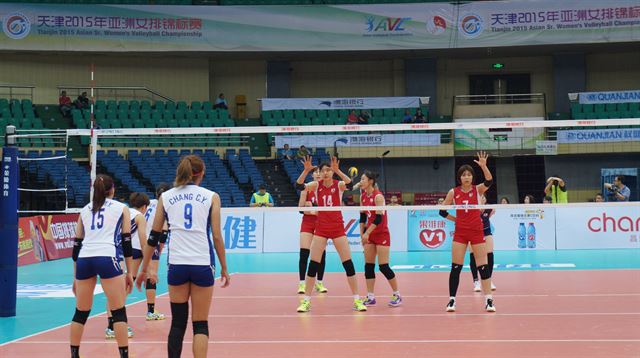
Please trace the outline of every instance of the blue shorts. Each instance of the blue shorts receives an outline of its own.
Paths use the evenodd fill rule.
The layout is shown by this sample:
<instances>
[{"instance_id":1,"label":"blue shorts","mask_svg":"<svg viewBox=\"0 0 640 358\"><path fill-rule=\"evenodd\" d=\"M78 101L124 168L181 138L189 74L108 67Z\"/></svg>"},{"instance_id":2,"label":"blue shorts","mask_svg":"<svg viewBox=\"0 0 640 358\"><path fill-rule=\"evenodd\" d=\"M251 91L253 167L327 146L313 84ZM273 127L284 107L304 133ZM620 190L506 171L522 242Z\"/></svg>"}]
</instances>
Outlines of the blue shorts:
<instances>
[{"instance_id":1,"label":"blue shorts","mask_svg":"<svg viewBox=\"0 0 640 358\"><path fill-rule=\"evenodd\" d=\"M492 231L491 227L487 227L483 228L483 233L485 237L490 236L492 236Z\"/></svg>"},{"instance_id":2,"label":"blue shorts","mask_svg":"<svg viewBox=\"0 0 640 358\"><path fill-rule=\"evenodd\" d=\"M137 249L133 249L133 252L132 259L142 259L143 257L143 253L142 251ZM155 261L159 260L160 255L159 254L159 247L156 247L154 250L152 257L152 260L156 260Z\"/></svg>"},{"instance_id":3,"label":"blue shorts","mask_svg":"<svg viewBox=\"0 0 640 358\"><path fill-rule=\"evenodd\" d=\"M106 257L102 256L100 257L93 257L79 258L76 262L76 279L83 280L98 276L103 279L108 279L124 274L117 258L113 257Z\"/></svg>"},{"instance_id":4,"label":"blue shorts","mask_svg":"<svg viewBox=\"0 0 640 358\"><path fill-rule=\"evenodd\" d=\"M201 287L209 287L214 285L214 281L215 267L207 265L180 265L170 264L168 270L168 284L175 286L184 284L189 282Z\"/></svg>"}]
</instances>

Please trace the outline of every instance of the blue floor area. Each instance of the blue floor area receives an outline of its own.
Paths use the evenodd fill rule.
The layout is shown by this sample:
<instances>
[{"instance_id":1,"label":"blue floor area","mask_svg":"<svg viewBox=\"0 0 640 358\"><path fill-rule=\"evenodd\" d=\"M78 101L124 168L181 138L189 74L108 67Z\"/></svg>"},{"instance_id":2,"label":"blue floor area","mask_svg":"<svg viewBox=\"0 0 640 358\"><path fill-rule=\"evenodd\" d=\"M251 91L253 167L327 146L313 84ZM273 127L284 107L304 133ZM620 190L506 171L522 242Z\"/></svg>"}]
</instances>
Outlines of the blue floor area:
<instances>
[{"instance_id":1,"label":"blue floor area","mask_svg":"<svg viewBox=\"0 0 640 358\"><path fill-rule=\"evenodd\" d=\"M69 323L74 311L75 304L74 297L69 297L69 288L72 282L73 266L71 259L53 261L20 267L18 280L19 286L19 296L17 304L17 317L7 318L0 318L0 344L60 326ZM620 250L506 251L495 252L496 270L596 270L619 269L640 269L640 250ZM286 253L282 254L227 254L230 273L276 273L297 272L298 260L298 253ZM410 271L449 271L451 261L449 252L392 252L391 261L397 272ZM158 294L167 293L166 276L166 257L162 257L159 273ZM337 254L327 254L327 272L342 272L343 269ZM96 294L94 298L92 316L105 312L105 294ZM144 292L134 291L127 300L128 304L145 299ZM354 253L354 262L359 273L364 264L362 254Z\"/></svg>"}]
</instances>

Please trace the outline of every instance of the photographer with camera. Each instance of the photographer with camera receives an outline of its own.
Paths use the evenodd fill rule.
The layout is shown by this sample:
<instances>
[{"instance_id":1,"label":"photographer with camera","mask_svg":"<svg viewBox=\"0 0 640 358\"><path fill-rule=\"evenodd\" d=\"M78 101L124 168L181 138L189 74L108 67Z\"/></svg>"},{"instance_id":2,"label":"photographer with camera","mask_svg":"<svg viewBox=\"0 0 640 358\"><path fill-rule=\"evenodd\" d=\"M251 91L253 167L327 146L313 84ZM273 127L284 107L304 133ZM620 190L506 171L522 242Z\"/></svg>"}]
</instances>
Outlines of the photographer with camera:
<instances>
[{"instance_id":1,"label":"photographer with camera","mask_svg":"<svg viewBox=\"0 0 640 358\"><path fill-rule=\"evenodd\" d=\"M546 196L551 196L552 203L556 204L557 203L568 203L568 195L566 187L564 180L556 176L552 176L547 179L547 183L544 192Z\"/></svg>"},{"instance_id":2,"label":"photographer with camera","mask_svg":"<svg viewBox=\"0 0 640 358\"><path fill-rule=\"evenodd\" d=\"M629 188L624 184L624 176L620 175L615 177L613 184L609 183L605 183L604 185L608 192L609 201L629 201L631 193Z\"/></svg>"},{"instance_id":3,"label":"photographer with camera","mask_svg":"<svg viewBox=\"0 0 640 358\"><path fill-rule=\"evenodd\" d=\"M274 202L272 196L267 192L264 185L261 185L258 187L258 191L251 196L250 207L274 207Z\"/></svg>"}]
</instances>

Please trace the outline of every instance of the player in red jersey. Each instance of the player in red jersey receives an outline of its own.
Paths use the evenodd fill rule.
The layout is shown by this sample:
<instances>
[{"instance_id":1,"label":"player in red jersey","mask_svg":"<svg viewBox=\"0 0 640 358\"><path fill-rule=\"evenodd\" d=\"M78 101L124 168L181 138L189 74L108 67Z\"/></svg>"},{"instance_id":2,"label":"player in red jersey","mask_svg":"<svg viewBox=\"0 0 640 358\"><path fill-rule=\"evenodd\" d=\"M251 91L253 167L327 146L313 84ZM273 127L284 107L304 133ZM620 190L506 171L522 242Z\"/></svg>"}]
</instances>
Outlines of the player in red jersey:
<instances>
[{"instance_id":1,"label":"player in red jersey","mask_svg":"<svg viewBox=\"0 0 640 358\"><path fill-rule=\"evenodd\" d=\"M365 263L365 275L368 294L364 304L367 306L372 306L376 304L374 292L375 280L375 263L377 255L380 271L387 279L393 291L392 300L387 304L391 307L396 307L401 305L402 299L398 290L398 285L395 274L389 265L390 247L390 235L388 227L386 210L378 210L376 211L362 211L360 214L360 232L364 249ZM377 175L369 171L365 171L361 177L360 184L361 191L360 200L360 206L385 206L385 199L382 193L376 188Z\"/></svg>"},{"instance_id":2,"label":"player in red jersey","mask_svg":"<svg viewBox=\"0 0 640 358\"><path fill-rule=\"evenodd\" d=\"M316 225L317 217L317 212L304 211L301 225L300 232L300 246L299 269L299 279L298 294L305 294L305 279L307 266L310 253L310 249ZM324 250L317 274L317 281L315 285L316 292L325 293L328 291L322 282L324 274L326 262L326 252ZM317 206L317 202L314 191L302 190L300 195L299 206L304 207L308 207ZM320 171L316 168L312 174L314 182L318 182L320 177ZM305 181L304 173L297 180Z\"/></svg>"},{"instance_id":3,"label":"player in red jersey","mask_svg":"<svg viewBox=\"0 0 640 358\"><path fill-rule=\"evenodd\" d=\"M307 273L305 289L305 295L298 308L297 312L308 312L310 308L310 295L315 283L317 271L328 240L331 239L339 255L346 273L348 282L354 298L353 308L357 311L367 311L359 296L354 266L352 261L349 243L346 236L342 214L340 211L318 211L315 231L311 246L310 261ZM342 195L345 190L352 188L351 179L340 170L338 158L332 157L331 164L324 163L319 166L321 177L319 182L310 182L305 186L301 180L297 180L297 189L315 192L315 196L319 207L339 207L342 203ZM302 178L306 177L314 168L310 157L306 157L303 163L304 167ZM340 177L340 181L333 179L334 173Z\"/></svg>"},{"instance_id":4,"label":"player in red jersey","mask_svg":"<svg viewBox=\"0 0 640 358\"><path fill-rule=\"evenodd\" d=\"M455 222L455 232L452 247L452 266L449 279L449 287L450 299L446 308L447 312L455 312L455 298L459 283L459 278L463 265L467 244L471 243L481 280L483 292L485 293L486 303L485 307L488 312L495 312L491 290L491 271L488 266L487 253L480 210L458 209L455 217L448 214L446 210L440 210L440 216ZM488 154L482 151L477 154L478 159L473 161L481 168L486 181L478 185L473 185L475 173L471 165L463 165L458 169L457 176L460 185L450 190L445 199L443 205L477 205L481 202L480 196L484 194L493 183L493 177L487 166Z\"/></svg>"}]
</instances>

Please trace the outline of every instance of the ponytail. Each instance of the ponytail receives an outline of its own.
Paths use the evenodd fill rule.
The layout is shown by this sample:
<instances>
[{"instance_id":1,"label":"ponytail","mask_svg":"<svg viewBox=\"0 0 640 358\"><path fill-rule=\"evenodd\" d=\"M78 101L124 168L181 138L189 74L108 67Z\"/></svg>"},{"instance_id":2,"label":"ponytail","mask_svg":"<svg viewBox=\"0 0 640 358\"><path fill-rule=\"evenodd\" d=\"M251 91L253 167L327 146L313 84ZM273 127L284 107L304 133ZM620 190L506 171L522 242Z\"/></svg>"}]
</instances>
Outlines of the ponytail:
<instances>
[{"instance_id":1,"label":"ponytail","mask_svg":"<svg viewBox=\"0 0 640 358\"><path fill-rule=\"evenodd\" d=\"M176 170L176 176L174 186L182 186L194 182L197 177L201 177L204 173L205 165L201 158L196 155L187 155L181 159Z\"/></svg>"},{"instance_id":2,"label":"ponytail","mask_svg":"<svg viewBox=\"0 0 640 358\"><path fill-rule=\"evenodd\" d=\"M92 214L98 212L105 202L108 194L110 190L114 187L113 179L107 175L102 174L97 176L93 184L94 190L92 201Z\"/></svg>"}]
</instances>

